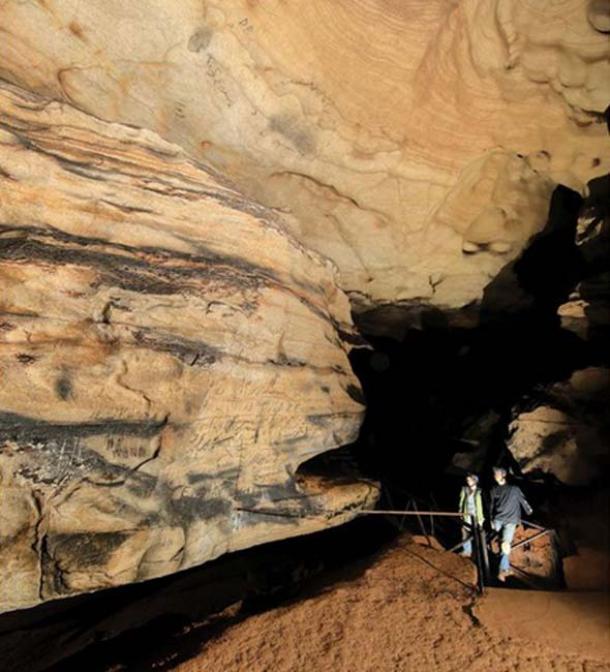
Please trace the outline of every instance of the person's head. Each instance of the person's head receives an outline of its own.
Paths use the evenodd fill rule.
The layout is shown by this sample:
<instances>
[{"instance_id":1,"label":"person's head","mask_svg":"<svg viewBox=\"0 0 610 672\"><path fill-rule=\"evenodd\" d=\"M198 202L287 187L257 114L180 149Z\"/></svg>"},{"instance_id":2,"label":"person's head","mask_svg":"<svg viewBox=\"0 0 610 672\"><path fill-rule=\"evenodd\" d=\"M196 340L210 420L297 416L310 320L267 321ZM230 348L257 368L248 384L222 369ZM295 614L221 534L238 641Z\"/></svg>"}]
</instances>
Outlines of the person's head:
<instances>
[{"instance_id":1,"label":"person's head","mask_svg":"<svg viewBox=\"0 0 610 672\"><path fill-rule=\"evenodd\" d=\"M493 467L493 475L496 482L501 485L506 482L506 477L507 473L505 468L500 467Z\"/></svg>"},{"instance_id":2,"label":"person's head","mask_svg":"<svg viewBox=\"0 0 610 672\"><path fill-rule=\"evenodd\" d=\"M479 480L477 475L475 474L469 473L466 477L466 483L469 488L474 489L477 487L478 483Z\"/></svg>"}]
</instances>

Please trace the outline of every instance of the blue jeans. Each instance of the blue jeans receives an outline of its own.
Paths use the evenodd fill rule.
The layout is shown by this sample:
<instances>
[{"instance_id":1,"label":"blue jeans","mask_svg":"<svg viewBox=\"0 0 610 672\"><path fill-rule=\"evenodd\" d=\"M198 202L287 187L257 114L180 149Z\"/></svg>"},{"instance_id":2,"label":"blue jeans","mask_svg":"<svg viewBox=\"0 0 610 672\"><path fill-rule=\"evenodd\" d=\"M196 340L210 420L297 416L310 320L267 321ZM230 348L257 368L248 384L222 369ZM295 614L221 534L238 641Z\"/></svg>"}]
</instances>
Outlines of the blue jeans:
<instances>
[{"instance_id":1,"label":"blue jeans","mask_svg":"<svg viewBox=\"0 0 610 672\"><path fill-rule=\"evenodd\" d=\"M510 523L497 520L492 520L492 528L501 535L501 554L499 570L501 572L509 571L510 567L510 559L511 545L516 531L517 523Z\"/></svg>"},{"instance_id":2,"label":"blue jeans","mask_svg":"<svg viewBox=\"0 0 610 672\"><path fill-rule=\"evenodd\" d=\"M462 539L469 539L463 543L462 548L462 553L471 557L472 553L472 538L471 540L472 531L470 527L464 525L462 528Z\"/></svg>"},{"instance_id":3,"label":"blue jeans","mask_svg":"<svg viewBox=\"0 0 610 672\"><path fill-rule=\"evenodd\" d=\"M462 553L471 557L473 548L472 543L472 536L474 531L472 525L472 516L465 516L462 526L462 539L465 540L462 546Z\"/></svg>"}]
</instances>

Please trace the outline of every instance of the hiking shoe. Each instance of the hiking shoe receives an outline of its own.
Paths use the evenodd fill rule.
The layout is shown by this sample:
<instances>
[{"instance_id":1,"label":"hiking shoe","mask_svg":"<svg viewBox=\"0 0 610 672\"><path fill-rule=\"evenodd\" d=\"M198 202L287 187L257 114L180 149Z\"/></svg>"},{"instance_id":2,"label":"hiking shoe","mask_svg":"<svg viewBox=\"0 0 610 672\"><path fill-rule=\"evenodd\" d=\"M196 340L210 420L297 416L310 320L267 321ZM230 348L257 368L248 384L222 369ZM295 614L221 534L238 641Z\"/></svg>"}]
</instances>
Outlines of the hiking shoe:
<instances>
[{"instance_id":1,"label":"hiking shoe","mask_svg":"<svg viewBox=\"0 0 610 672\"><path fill-rule=\"evenodd\" d=\"M500 571L498 575L498 580L503 583L506 581L507 576L509 576L509 572L504 571Z\"/></svg>"}]
</instances>

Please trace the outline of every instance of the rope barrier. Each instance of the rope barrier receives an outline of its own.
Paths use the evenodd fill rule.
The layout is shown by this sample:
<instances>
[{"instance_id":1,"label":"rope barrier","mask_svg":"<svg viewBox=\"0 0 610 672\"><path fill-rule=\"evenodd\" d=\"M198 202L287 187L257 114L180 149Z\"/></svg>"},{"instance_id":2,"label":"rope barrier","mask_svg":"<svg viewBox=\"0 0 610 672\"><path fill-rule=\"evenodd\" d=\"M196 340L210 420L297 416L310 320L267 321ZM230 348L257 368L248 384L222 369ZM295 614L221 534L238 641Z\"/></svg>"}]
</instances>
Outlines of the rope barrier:
<instances>
[{"instance_id":1,"label":"rope barrier","mask_svg":"<svg viewBox=\"0 0 610 672\"><path fill-rule=\"evenodd\" d=\"M535 529L537 529L541 531L544 530L548 530L548 528L544 528L544 527L534 523L526 520L522 520L522 525L525 527L531 527Z\"/></svg>"},{"instance_id":2,"label":"rope barrier","mask_svg":"<svg viewBox=\"0 0 610 672\"><path fill-rule=\"evenodd\" d=\"M551 530L547 529L543 529L543 530L511 546L512 550L516 549L529 543L551 532Z\"/></svg>"},{"instance_id":3,"label":"rope barrier","mask_svg":"<svg viewBox=\"0 0 610 672\"><path fill-rule=\"evenodd\" d=\"M462 518L464 514L453 512L419 511L403 510L372 510L360 509L352 511L344 511L358 515L380 515L403 516L419 516L424 515L433 516L456 517ZM275 509L267 509L261 508L257 509L239 508L236 510L264 515L284 515L282 512ZM285 514L293 517L311 517L329 515L336 515L342 512L321 510L310 514L303 514L299 516L297 512L289 512Z\"/></svg>"},{"instance_id":4,"label":"rope barrier","mask_svg":"<svg viewBox=\"0 0 610 672\"><path fill-rule=\"evenodd\" d=\"M372 514L387 515L399 515L401 516L406 515L419 516L424 515L435 516L458 517L462 518L463 514L455 512L446 512L410 510L405 511L393 510L359 510L358 513L368 515Z\"/></svg>"},{"instance_id":5,"label":"rope barrier","mask_svg":"<svg viewBox=\"0 0 610 672\"><path fill-rule=\"evenodd\" d=\"M464 518L463 513L442 511L396 510L363 509L342 512L321 510L308 514L300 512L283 512L276 509L266 509L262 508L256 509L239 508L236 510L250 513L263 515L302 518L329 517L344 513L351 513L356 516L362 515L411 516L417 517L423 529L422 516L439 517ZM470 540L474 542L476 563L478 571L478 590L481 594L489 580L489 560L487 554L487 544L482 528L476 523L469 536L447 552L453 552ZM522 521L523 525L536 529L538 532L530 537L512 545L512 549L518 548L552 532L552 530L528 521Z\"/></svg>"}]
</instances>

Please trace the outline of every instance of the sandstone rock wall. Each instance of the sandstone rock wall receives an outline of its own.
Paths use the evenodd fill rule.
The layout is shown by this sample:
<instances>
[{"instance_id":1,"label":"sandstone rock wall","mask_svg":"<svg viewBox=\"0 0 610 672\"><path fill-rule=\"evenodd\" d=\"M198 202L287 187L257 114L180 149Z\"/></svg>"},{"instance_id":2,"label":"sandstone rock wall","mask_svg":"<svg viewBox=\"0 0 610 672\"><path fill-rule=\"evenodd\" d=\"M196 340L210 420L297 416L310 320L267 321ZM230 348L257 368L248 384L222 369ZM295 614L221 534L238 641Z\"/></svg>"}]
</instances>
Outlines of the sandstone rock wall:
<instances>
[{"instance_id":1,"label":"sandstone rock wall","mask_svg":"<svg viewBox=\"0 0 610 672\"><path fill-rule=\"evenodd\" d=\"M101 122L68 106L0 84L0 468L0 610L24 607L49 599L162 575L209 560L224 552L338 523L351 515L345 510L375 499L374 487L360 482L312 489L294 479L299 464L315 455L355 439L363 411L360 390L346 357L353 336L347 298L337 287L332 265L291 238L280 215L246 198L223 179L150 131ZM318 509L333 511L328 519L298 517ZM279 515L261 515L242 510L263 507Z\"/></svg>"},{"instance_id":2,"label":"sandstone rock wall","mask_svg":"<svg viewBox=\"0 0 610 672\"><path fill-rule=\"evenodd\" d=\"M480 298L485 285L545 223L551 187L559 182L583 191L586 181L610 171L610 146L602 114L610 102L608 7L607 0L464 0L309 0L305 2L274 0L138 0L132 1L6 0L0 9L0 75L25 87L69 102L97 116L150 128L233 176L251 197L298 214L292 228L299 239L335 260L340 269L340 282L358 309L386 303L431 304L442 308L463 306Z\"/></svg>"},{"instance_id":3,"label":"sandstone rock wall","mask_svg":"<svg viewBox=\"0 0 610 672\"><path fill-rule=\"evenodd\" d=\"M535 395L537 401L518 412L510 426L511 434L508 446L523 470L528 473L536 472L550 474L567 485L585 486L595 482L603 482L610 472L610 426L608 412L610 405L610 371L605 368L591 367L575 372L568 380L556 383Z\"/></svg>"},{"instance_id":4,"label":"sandstone rock wall","mask_svg":"<svg viewBox=\"0 0 610 672\"><path fill-rule=\"evenodd\" d=\"M345 289L354 308L460 308L480 301L484 289L546 223L550 194L558 182L584 192L587 182L610 171L610 147L604 115L610 101L608 3L601 0L404 0L221 0L4 0L0 6L0 78L24 90L0 84L0 487L0 559L7 575L0 588L0 608L15 608L59 596L161 575L261 541L320 528L324 520L298 517L316 506L338 512L329 523L346 519L348 509L375 496L373 486L294 478L299 463L355 438L364 407L345 353L354 339ZM276 508L274 517L244 512L260 506ZM235 179L239 192L215 171Z\"/></svg>"}]
</instances>

